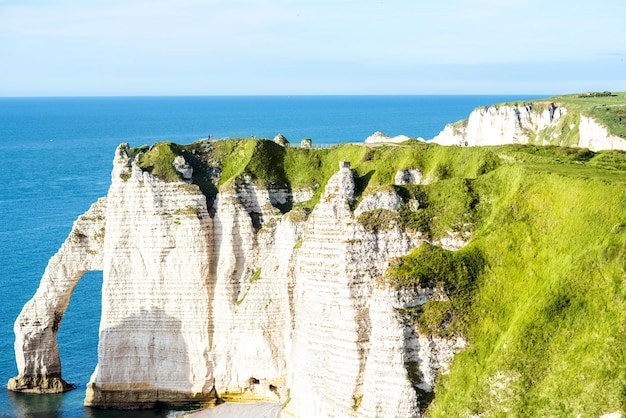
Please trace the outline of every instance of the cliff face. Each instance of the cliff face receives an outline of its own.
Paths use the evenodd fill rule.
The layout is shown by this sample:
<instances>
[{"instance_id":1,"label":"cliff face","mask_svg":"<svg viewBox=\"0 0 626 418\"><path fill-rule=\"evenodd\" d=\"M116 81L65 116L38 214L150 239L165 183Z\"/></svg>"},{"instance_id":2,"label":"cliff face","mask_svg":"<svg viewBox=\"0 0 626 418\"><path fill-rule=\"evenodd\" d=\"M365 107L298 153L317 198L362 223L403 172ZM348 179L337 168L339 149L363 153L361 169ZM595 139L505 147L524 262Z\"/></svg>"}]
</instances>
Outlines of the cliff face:
<instances>
[{"instance_id":1,"label":"cliff face","mask_svg":"<svg viewBox=\"0 0 626 418\"><path fill-rule=\"evenodd\" d=\"M449 124L431 141L443 145L478 146L487 146L511 144L529 144L574 146L588 148L593 151L602 150L626 150L626 140L617 136L609 134L608 130L591 117L571 111L565 106L552 103L547 104L542 102L536 104L491 106L474 110L466 121L460 121L454 124Z\"/></svg>"},{"instance_id":2,"label":"cliff face","mask_svg":"<svg viewBox=\"0 0 626 418\"><path fill-rule=\"evenodd\" d=\"M110 192L75 222L72 233L48 265L36 295L26 305L15 323L18 376L9 382L10 390L54 393L71 388L62 379L55 337L75 284L86 270L102 269L104 278L98 365L88 385L85 404L104 408L145 408L160 402L173 404L208 403L216 399L278 402L287 416L418 417L426 407L432 416L545 416L554 414L600 416L612 411L624 412L624 348L626 229L626 154L618 151L593 152L562 147L513 146L487 147L445 147L418 141L391 147L369 147L346 144L322 150L282 147L270 141L238 139L180 145L164 143L132 150L123 145L116 151ZM543 139L571 123L570 111L539 133ZM580 120L571 133L600 130L595 124ZM599 113L620 116L616 106ZM555 139L568 142L573 136L560 135Z\"/></svg>"},{"instance_id":3,"label":"cliff face","mask_svg":"<svg viewBox=\"0 0 626 418\"><path fill-rule=\"evenodd\" d=\"M183 183L166 183L141 170L123 146L117 150L107 202L103 265L102 315L99 334L98 365L88 386L85 405L131 407L152 406L156 400L173 402L207 394L212 386L208 372L211 359L208 355L211 287L207 284L211 267L209 217L204 196L195 188Z\"/></svg>"},{"instance_id":4,"label":"cliff face","mask_svg":"<svg viewBox=\"0 0 626 418\"><path fill-rule=\"evenodd\" d=\"M604 150L609 149L622 150L626 150L626 140L622 138L612 135L608 132L607 128L601 125L591 117L581 115L579 129L580 135L579 146L587 148L591 150Z\"/></svg>"},{"instance_id":5,"label":"cliff face","mask_svg":"<svg viewBox=\"0 0 626 418\"><path fill-rule=\"evenodd\" d=\"M377 231L369 230L356 220L359 215L377 210L396 211L403 201L393 190L370 195L355 207L355 178L347 162L328 181L320 200L309 215L299 208L283 214L277 207L312 195L309 190L294 191L282 187L262 188L243 178L218 192L210 205L198 186L182 181L166 182L143 170L125 145L116 151L110 192L76 222L72 234L48 266L36 296L27 304L15 324L19 376L11 380L10 389L26 391L57 391L67 388L62 381L55 335L77 279L87 270L103 270L102 313L97 366L88 385L85 405L108 408L146 408L161 402L173 404L215 401L216 392L227 398L254 399L286 403L286 411L297 416L420 416L420 398L415 387L431 392L435 374L447 370L452 354L463 346L462 340L453 339L434 342L397 314L398 310L423 304L432 296L433 290L392 291L377 284L392 258L407 254L423 240L419 232L408 233L399 226ZM416 364L420 381L410 379L407 364ZM177 167L191 168L176 158Z\"/></svg>"}]
</instances>

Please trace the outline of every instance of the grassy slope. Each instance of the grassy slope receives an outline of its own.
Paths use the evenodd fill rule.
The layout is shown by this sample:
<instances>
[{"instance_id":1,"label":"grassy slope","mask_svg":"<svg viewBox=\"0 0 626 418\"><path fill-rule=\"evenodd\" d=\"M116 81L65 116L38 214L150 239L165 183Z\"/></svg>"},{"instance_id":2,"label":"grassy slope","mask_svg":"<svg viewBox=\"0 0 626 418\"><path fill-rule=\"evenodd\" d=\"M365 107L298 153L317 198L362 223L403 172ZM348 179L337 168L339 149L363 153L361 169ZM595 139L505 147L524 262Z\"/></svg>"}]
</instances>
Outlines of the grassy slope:
<instances>
[{"instance_id":1,"label":"grassy slope","mask_svg":"<svg viewBox=\"0 0 626 418\"><path fill-rule=\"evenodd\" d=\"M597 176L580 176L522 165L502 166L474 182L482 203L480 225L470 248L479 248L487 262L487 268L479 280L471 308L467 310L469 348L455 359L451 374L440 380L429 416L465 416L475 414L518 416L594 416L626 408L626 275L626 173L615 173L611 181L602 172Z\"/></svg>"},{"instance_id":2,"label":"grassy slope","mask_svg":"<svg viewBox=\"0 0 626 418\"><path fill-rule=\"evenodd\" d=\"M427 416L576 416L598 416L606 412L626 411L626 158L623 152L594 153L570 148L526 146L506 146L489 149L508 162L483 175L467 180L477 204L464 206L473 225L472 243L456 255L417 249L391 270L387 278L389 284L400 288L430 281L447 291L451 301L428 302L421 310L416 325L424 332L440 335L463 334L469 340L468 348L456 356L450 375L441 378L436 387L436 395L428 410ZM437 217L458 216L463 193L447 194L447 205L438 205ZM429 200L455 178L429 185ZM459 149L469 157L479 149Z\"/></svg>"},{"instance_id":3,"label":"grassy slope","mask_svg":"<svg viewBox=\"0 0 626 418\"><path fill-rule=\"evenodd\" d=\"M607 127L610 133L619 137L626 138L626 92L615 92L612 96L604 97L581 97L581 95L566 95L550 98L550 100L566 106L572 113L588 115L593 117L601 124Z\"/></svg>"},{"instance_id":4,"label":"grassy slope","mask_svg":"<svg viewBox=\"0 0 626 418\"><path fill-rule=\"evenodd\" d=\"M602 125L606 126L609 133L626 139L626 92L616 92L612 96L596 97L591 97L575 94L551 97L549 100L567 107L569 112L561 122L556 130L545 131L542 139L550 137L554 131L563 136L561 144L573 144L578 134L578 125L580 121L580 114L591 116Z\"/></svg>"},{"instance_id":5,"label":"grassy slope","mask_svg":"<svg viewBox=\"0 0 626 418\"><path fill-rule=\"evenodd\" d=\"M464 334L469 347L455 358L451 373L437 382L435 399L428 409L428 416L562 416L594 416L626 408L626 152L598 152L560 147L508 146L488 148L443 147L419 143L402 146L369 147L345 145L323 150L309 150L279 147L269 141L237 140L213 142L210 149L200 143L177 147L167 144L157 144L162 161L151 150L143 158L155 172L166 170L176 152L183 154L195 165L194 181L209 195L246 177L259 184L320 190L342 160L351 161L361 195L387 187L394 187L408 202L396 215L379 212L362 221L374 229L400 223L407 228L419 229L432 238L443 236L449 230L472 231L472 244L454 255L425 247L406 257L395 282L391 273L390 286L412 286L432 280L447 290L451 301L426 305L417 323L421 330L439 335ZM396 170L417 167L437 181L417 186L391 186ZM218 183L207 182L208 167L217 167L223 172ZM420 201L419 209L409 209L411 198Z\"/></svg>"},{"instance_id":6,"label":"grassy slope","mask_svg":"<svg viewBox=\"0 0 626 418\"><path fill-rule=\"evenodd\" d=\"M555 145L573 145L578 143L579 133L580 114L591 116L598 122L606 127L611 134L626 139L626 92L615 92L610 96L595 97L577 94L556 96L529 102L516 102L500 103L495 106L510 105L529 105L541 112L549 103L556 103L567 108L569 112L553 127L549 127L539 133L537 140L538 144L549 143ZM468 122L466 120L455 122L454 126L462 126Z\"/></svg>"},{"instance_id":7,"label":"grassy slope","mask_svg":"<svg viewBox=\"0 0 626 418\"><path fill-rule=\"evenodd\" d=\"M140 166L167 181L179 181L183 178L171 166L176 155L184 155L194 168L194 181L211 199L219 189L229 187L245 178L265 187L286 187L293 190L309 188L320 193L327 180L338 170L340 161L350 161L356 178L357 194L373 191L393 183L396 172L400 169L419 167L426 174L434 178L473 177L488 171L497 165L498 158L490 150L478 149L469 157L459 149L430 146L421 142L415 142L410 146L384 146L373 148L356 145L346 144L326 149L283 148L268 140L233 139L210 142L199 142L187 145L180 145L169 143L157 143L148 150L144 148L140 160ZM221 174L216 182L210 180L210 172L217 168ZM316 204L314 199L308 206Z\"/></svg>"}]
</instances>

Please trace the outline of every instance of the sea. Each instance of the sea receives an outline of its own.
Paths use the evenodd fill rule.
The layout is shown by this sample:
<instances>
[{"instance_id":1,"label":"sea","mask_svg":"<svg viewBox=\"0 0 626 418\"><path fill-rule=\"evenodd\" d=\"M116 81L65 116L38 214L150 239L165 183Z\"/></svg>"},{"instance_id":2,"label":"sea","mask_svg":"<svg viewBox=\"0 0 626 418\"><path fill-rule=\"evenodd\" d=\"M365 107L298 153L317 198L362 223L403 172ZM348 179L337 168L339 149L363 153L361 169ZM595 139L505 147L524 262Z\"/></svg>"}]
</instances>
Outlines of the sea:
<instances>
[{"instance_id":1,"label":"sea","mask_svg":"<svg viewBox=\"0 0 626 418\"><path fill-rule=\"evenodd\" d=\"M77 386L75 390L63 394L49 395L20 394L7 391L6 382L17 373L14 351L13 324L23 306L34 294L48 261L58 250L71 229L73 221L97 199L107 194L115 149L122 142L135 146L163 141L172 141L185 144L210 137L216 139L241 137L272 138L279 133L296 145L304 138L311 138L315 146L327 146L344 142L360 142L378 130L390 136L401 135L431 139L448 123L466 118L475 107L508 101L526 101L550 96L537 95L410 96L275 96L191 97L84 97L50 98L0 98L0 417L159 417L176 416L176 411L156 410L126 412L97 410L82 406L86 385L97 363L97 349L101 304L102 272L88 272L78 283L57 335L64 379Z\"/></svg>"}]
</instances>

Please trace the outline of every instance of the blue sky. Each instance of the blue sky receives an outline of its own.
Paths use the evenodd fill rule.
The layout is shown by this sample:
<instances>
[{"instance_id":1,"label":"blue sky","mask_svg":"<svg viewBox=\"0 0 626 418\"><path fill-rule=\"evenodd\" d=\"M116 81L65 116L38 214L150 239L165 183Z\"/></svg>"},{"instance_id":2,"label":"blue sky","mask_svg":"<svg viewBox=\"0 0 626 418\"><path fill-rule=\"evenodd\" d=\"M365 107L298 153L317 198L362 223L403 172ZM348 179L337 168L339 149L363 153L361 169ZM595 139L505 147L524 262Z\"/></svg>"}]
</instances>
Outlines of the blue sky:
<instances>
[{"instance_id":1,"label":"blue sky","mask_svg":"<svg viewBox=\"0 0 626 418\"><path fill-rule=\"evenodd\" d=\"M626 90L626 4L623 0L569 1L505 0L166 0L0 0L0 96L131 95L382 94L550 94L602 90Z\"/></svg>"}]
</instances>

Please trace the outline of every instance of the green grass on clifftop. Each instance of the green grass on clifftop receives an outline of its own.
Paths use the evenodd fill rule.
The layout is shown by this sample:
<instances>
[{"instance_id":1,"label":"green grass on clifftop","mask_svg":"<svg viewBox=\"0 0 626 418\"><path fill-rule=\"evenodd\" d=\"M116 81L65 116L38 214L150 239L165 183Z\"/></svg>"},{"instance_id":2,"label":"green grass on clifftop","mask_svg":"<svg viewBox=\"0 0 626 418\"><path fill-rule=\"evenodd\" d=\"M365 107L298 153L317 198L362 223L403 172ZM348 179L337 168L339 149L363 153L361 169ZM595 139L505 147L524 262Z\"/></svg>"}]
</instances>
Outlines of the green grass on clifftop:
<instances>
[{"instance_id":1,"label":"green grass on clifftop","mask_svg":"<svg viewBox=\"0 0 626 418\"><path fill-rule=\"evenodd\" d=\"M413 318L421 332L444 337L464 335L468 346L455 357L450 374L437 379L435 396L426 413L428 417L500 416L523 417L546 416L597 416L612 412L626 412L626 153L617 151L592 152L584 149L524 145L478 148L443 147L419 142L373 147L346 144L326 149L283 148L270 141L243 139L203 141L188 145L158 144L141 156L141 165L172 182L179 177L168 168L176 155L182 155L194 166L194 181L210 199L219 191L247 181L266 187L314 190L316 197L291 211L300 218L314 205L330 176L338 170L339 161L350 161L356 181L358 197L384 189L395 189L406 202L396 214L390 211L372 211L357 220L372 231L398 225L421 233L433 242L451 232L471 238L470 244L456 253L426 244L402 259L390 269L383 283L399 288L430 284L442 289L449 298L433 301L411 311L398 313ZM393 186L397 170L418 168L429 184ZM561 98L589 109L598 98Z\"/></svg>"},{"instance_id":2,"label":"green grass on clifftop","mask_svg":"<svg viewBox=\"0 0 626 418\"><path fill-rule=\"evenodd\" d=\"M134 154L141 153L139 156L139 163L142 168L157 177L169 182L182 180L182 175L174 169L173 164L175 157L181 154L181 146L170 142L162 142L154 144L151 148L144 147L136 148L131 150Z\"/></svg>"},{"instance_id":3,"label":"green grass on clifftop","mask_svg":"<svg viewBox=\"0 0 626 418\"><path fill-rule=\"evenodd\" d=\"M440 147L418 142L404 146L391 146L369 147L360 145L344 144L325 149L305 149L293 147L282 147L268 140L240 139L201 141L174 149L172 144L161 144L142 156L142 166L156 173L167 173L166 179L170 181L179 174L166 167L169 160L173 161L175 154L183 155L194 168L194 180L211 201L220 188L228 188L243 181L249 181L263 187L282 188L293 190L311 189L316 193L315 198L304 205L310 208L315 204L328 179L337 171L341 161L350 161L355 177L358 196L392 184L397 170L418 167L429 179L464 178L474 178L493 169L500 163L500 158L491 150L477 147L471 154L452 147ZM168 153L161 151L155 154L155 149L173 149Z\"/></svg>"},{"instance_id":4,"label":"green grass on clifftop","mask_svg":"<svg viewBox=\"0 0 626 418\"><path fill-rule=\"evenodd\" d=\"M626 213L626 175L622 172L611 181L601 176L594 178L513 165L503 167L474 182L481 199L482 221L470 248L478 248L485 257L487 267L473 295L473 303L466 313L471 324L468 332L469 348L456 357L450 374L440 379L428 416L577 416L595 416L626 409Z\"/></svg>"},{"instance_id":5,"label":"green grass on clifftop","mask_svg":"<svg viewBox=\"0 0 626 418\"><path fill-rule=\"evenodd\" d=\"M546 100L568 107L570 115L563 119L567 124L562 124L558 133L572 136L577 134L568 127L572 124L576 127L572 130L576 131L581 114L593 117L597 122L606 127L610 134L626 139L626 92L605 92L611 95L602 94L598 95L590 94L582 94L564 95L552 97ZM564 143L573 143L565 141Z\"/></svg>"},{"instance_id":6,"label":"green grass on clifftop","mask_svg":"<svg viewBox=\"0 0 626 418\"><path fill-rule=\"evenodd\" d=\"M581 113L588 116L592 116L598 122L606 127L611 134L624 138L626 138L626 92L614 92L609 95L579 94L556 96L549 99L559 104L564 105L575 113Z\"/></svg>"}]
</instances>

